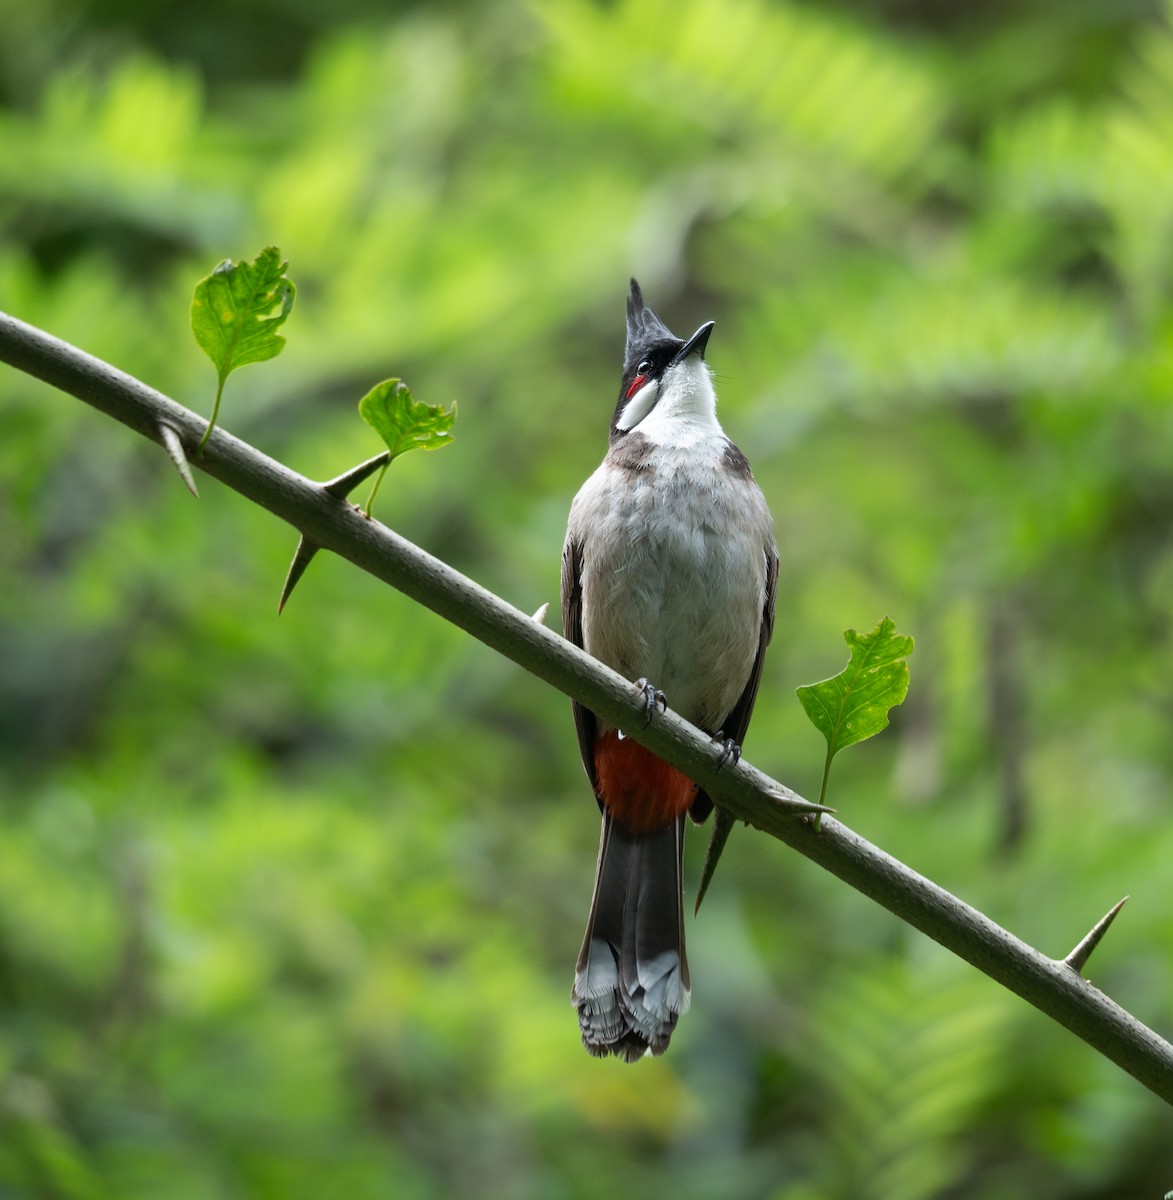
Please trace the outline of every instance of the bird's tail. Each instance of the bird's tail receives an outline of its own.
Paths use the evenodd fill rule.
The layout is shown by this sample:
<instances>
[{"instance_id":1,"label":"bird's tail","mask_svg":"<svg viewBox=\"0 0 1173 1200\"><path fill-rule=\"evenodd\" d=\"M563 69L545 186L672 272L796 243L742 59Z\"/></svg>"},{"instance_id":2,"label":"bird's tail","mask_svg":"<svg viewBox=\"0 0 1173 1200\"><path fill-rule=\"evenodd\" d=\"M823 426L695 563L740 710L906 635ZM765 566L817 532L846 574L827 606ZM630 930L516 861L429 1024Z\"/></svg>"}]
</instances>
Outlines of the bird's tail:
<instances>
[{"instance_id":1,"label":"bird's tail","mask_svg":"<svg viewBox=\"0 0 1173 1200\"><path fill-rule=\"evenodd\" d=\"M683 814L661 829L646 833L630 833L604 812L592 905L571 994L578 1013L583 1043L593 1056L615 1054L632 1063L648 1052L657 1056L665 1051L678 1018L689 1007L690 985L684 942L682 891Z\"/></svg>"}]
</instances>

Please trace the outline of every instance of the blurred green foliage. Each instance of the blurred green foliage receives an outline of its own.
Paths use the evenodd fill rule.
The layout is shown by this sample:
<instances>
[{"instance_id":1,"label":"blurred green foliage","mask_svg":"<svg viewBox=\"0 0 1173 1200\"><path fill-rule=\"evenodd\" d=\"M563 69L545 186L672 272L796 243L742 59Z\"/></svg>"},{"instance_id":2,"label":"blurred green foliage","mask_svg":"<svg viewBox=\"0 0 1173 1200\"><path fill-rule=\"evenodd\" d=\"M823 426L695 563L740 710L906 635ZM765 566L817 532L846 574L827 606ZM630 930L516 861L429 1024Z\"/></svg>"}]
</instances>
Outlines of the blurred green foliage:
<instances>
[{"instance_id":1,"label":"blurred green foliage","mask_svg":"<svg viewBox=\"0 0 1173 1200\"><path fill-rule=\"evenodd\" d=\"M279 244L300 287L284 355L241 378L224 424L305 474L328 479L372 453L354 405L373 379L401 375L427 403L461 403L460 439L444 457L406 455L384 490L382 519L530 612L554 597L569 498L601 456L619 368L626 278L635 273L671 326L718 320L711 350L726 428L747 451L776 515L782 559L778 623L746 755L805 794L816 793L824 752L793 691L841 665L840 633L885 613L918 639L911 694L887 733L841 761L834 801L847 822L1046 951L1062 955L1121 894L1134 898L1091 964L1093 979L1166 1036L1173 1027L1173 238L1173 13L1157 0L770 3L765 0L502 0L491 4L0 2L0 304L207 413L208 368L187 327L191 288L213 262ZM1173 1184L1173 1123L1163 1105L1070 1035L777 843L742 833L689 936L695 1001L666 1058L627 1069L581 1051L567 993L589 894L598 828L565 703L476 643L335 559L321 555L279 622L275 604L295 535L212 483L193 501L161 452L78 403L5 369L0 393L0 1195L17 1198L440 1197L1106 1198L1159 1195Z\"/></svg>"}]
</instances>

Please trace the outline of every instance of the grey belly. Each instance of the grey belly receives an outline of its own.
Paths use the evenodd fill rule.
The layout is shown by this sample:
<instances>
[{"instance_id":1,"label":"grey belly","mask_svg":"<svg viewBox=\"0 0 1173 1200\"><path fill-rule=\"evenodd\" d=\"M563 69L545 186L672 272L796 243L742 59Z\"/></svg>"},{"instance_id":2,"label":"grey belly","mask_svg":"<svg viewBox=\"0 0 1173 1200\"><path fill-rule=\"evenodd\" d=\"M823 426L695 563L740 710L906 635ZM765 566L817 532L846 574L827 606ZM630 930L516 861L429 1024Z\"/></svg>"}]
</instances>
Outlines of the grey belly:
<instances>
[{"instance_id":1,"label":"grey belly","mask_svg":"<svg viewBox=\"0 0 1173 1200\"><path fill-rule=\"evenodd\" d=\"M584 564L584 648L630 679L645 677L665 692L670 706L691 721L715 731L733 707L746 684L758 646L765 589L765 558L763 545L728 530L722 535L695 529L676 536L615 539L613 552L588 556Z\"/></svg>"}]
</instances>

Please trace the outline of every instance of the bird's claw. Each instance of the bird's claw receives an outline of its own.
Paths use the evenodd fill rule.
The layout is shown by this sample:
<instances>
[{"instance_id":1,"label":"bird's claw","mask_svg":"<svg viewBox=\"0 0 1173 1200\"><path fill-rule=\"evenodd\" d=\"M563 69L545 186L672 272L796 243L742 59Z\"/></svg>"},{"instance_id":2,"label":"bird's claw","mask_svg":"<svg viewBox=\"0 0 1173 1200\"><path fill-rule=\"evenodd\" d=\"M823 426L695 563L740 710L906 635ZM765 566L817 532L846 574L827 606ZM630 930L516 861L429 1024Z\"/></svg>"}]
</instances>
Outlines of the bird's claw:
<instances>
[{"instance_id":1,"label":"bird's claw","mask_svg":"<svg viewBox=\"0 0 1173 1200\"><path fill-rule=\"evenodd\" d=\"M641 678L634 684L643 694L645 706L645 726L650 723L657 707L663 712L667 712L667 700L664 692L656 688L645 678Z\"/></svg>"},{"instance_id":2,"label":"bird's claw","mask_svg":"<svg viewBox=\"0 0 1173 1200\"><path fill-rule=\"evenodd\" d=\"M717 764L718 771L731 762L734 766L740 760L742 752L740 745L730 738L726 738L723 731L719 731L713 738L713 742L721 747L721 754Z\"/></svg>"}]
</instances>

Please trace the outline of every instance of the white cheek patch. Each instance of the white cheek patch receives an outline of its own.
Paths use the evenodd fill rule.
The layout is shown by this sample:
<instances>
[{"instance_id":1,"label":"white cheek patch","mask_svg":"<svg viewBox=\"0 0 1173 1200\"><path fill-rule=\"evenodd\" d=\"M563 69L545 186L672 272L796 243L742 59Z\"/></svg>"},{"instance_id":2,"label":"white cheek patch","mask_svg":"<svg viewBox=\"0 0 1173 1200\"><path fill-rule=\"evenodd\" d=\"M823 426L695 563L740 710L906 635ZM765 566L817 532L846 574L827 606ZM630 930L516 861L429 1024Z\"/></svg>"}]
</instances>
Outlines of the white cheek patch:
<instances>
[{"instance_id":1,"label":"white cheek patch","mask_svg":"<svg viewBox=\"0 0 1173 1200\"><path fill-rule=\"evenodd\" d=\"M660 385L658 381L653 380L648 382L628 400L616 421L616 428L625 431L629 431L645 419L652 410L658 397Z\"/></svg>"}]
</instances>

